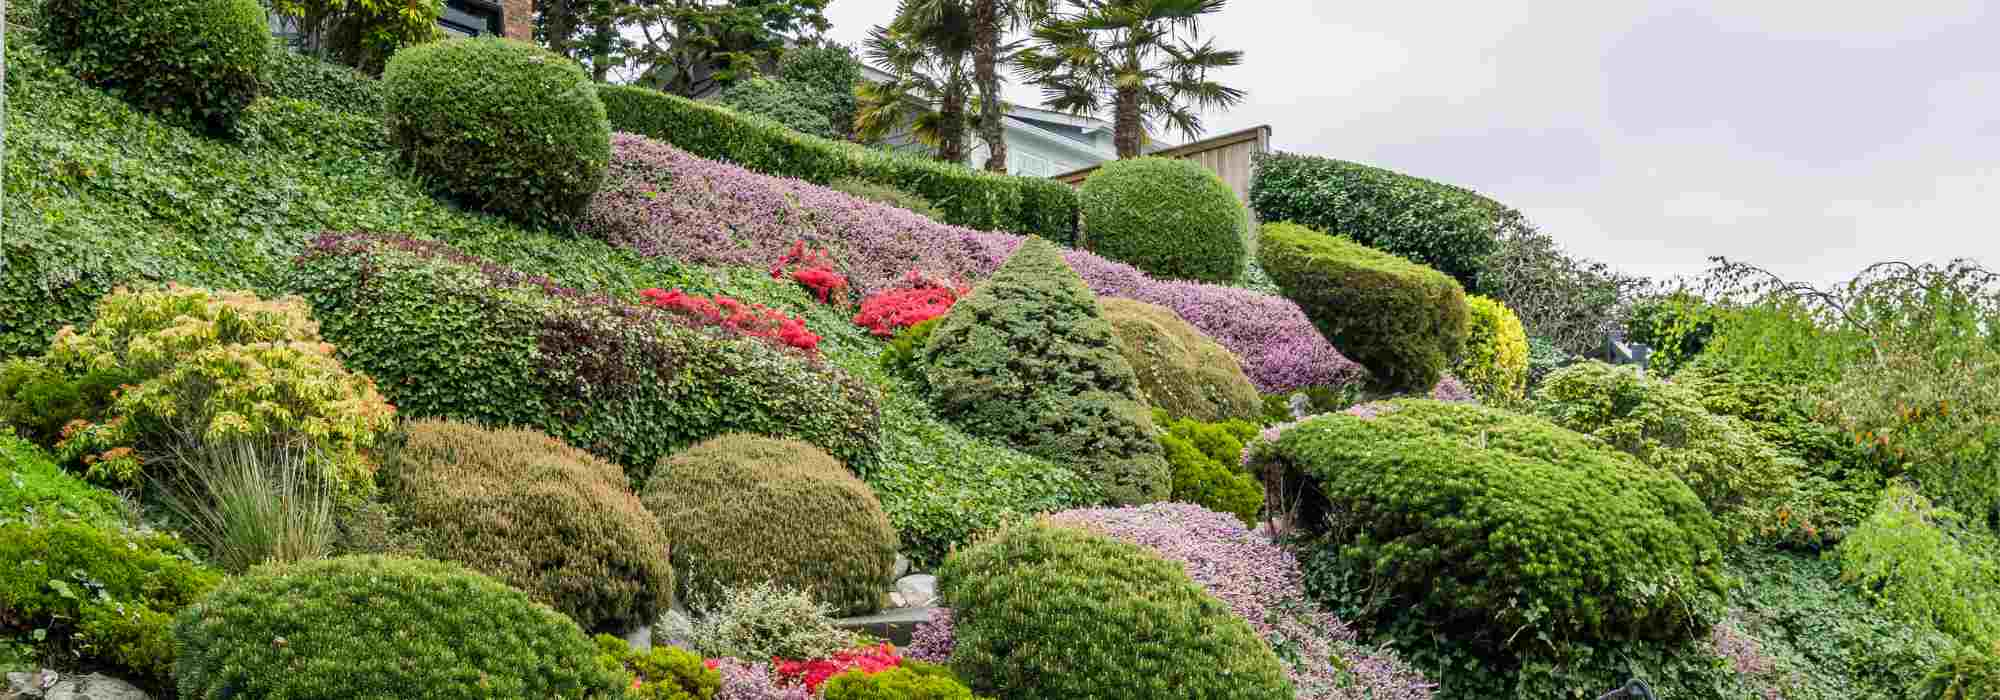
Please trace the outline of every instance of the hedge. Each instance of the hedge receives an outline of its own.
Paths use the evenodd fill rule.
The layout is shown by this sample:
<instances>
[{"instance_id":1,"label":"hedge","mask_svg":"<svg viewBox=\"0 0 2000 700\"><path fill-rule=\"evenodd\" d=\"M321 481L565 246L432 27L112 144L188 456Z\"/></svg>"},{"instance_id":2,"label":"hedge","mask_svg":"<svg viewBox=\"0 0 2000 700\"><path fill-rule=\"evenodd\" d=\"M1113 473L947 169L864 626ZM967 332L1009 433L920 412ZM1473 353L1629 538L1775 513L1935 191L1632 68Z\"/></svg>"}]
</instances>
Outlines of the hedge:
<instances>
[{"instance_id":1,"label":"hedge","mask_svg":"<svg viewBox=\"0 0 2000 700\"><path fill-rule=\"evenodd\" d=\"M1465 288L1474 288L1489 256L1498 249L1501 232L1519 224L1520 213L1469 190L1346 161L1296 154L1274 153L1257 156L1249 200L1260 221L1294 223L1330 233L1348 236L1358 242L1435 268L1457 279Z\"/></svg>"},{"instance_id":2,"label":"hedge","mask_svg":"<svg viewBox=\"0 0 2000 700\"><path fill-rule=\"evenodd\" d=\"M879 435L878 391L831 365L760 341L682 326L665 312L584 294L429 241L365 234L329 233L314 241L296 263L288 283L314 306L326 337L337 343L349 364L377 378L383 391L405 416L459 419L494 426L531 427L619 464L636 485L662 456L716 435L744 431L803 438L859 469L874 461Z\"/></svg>"},{"instance_id":3,"label":"hedge","mask_svg":"<svg viewBox=\"0 0 2000 700\"><path fill-rule=\"evenodd\" d=\"M1151 157L1108 162L1091 175L1080 188L1084 222L1084 247L1100 255L1133 265L1161 279L1184 279L1229 284L1242 276L1247 255L1246 215L1234 192L1215 174L1192 160Z\"/></svg>"},{"instance_id":4,"label":"hedge","mask_svg":"<svg viewBox=\"0 0 2000 700\"><path fill-rule=\"evenodd\" d=\"M1079 196L1070 186L1053 180L992 174L961 166L801 134L764 119L739 115L724 108L643 88L628 86L600 86L599 91L614 129L658 138L701 157L729 161L762 173L797 178L824 185L845 177L859 178L922 196L945 214L945 222L977 229L1037 235L1065 244L1074 243L1079 212Z\"/></svg>"},{"instance_id":5,"label":"hedge","mask_svg":"<svg viewBox=\"0 0 2000 700\"><path fill-rule=\"evenodd\" d=\"M1346 238L1331 236L1295 224L1277 223L1262 226L1259 254L1264 267L1334 346L1369 369L1379 383L1394 391L1428 392L1463 349L1468 334L1469 314L1464 291L1458 282L1434 269L1367 247Z\"/></svg>"},{"instance_id":6,"label":"hedge","mask_svg":"<svg viewBox=\"0 0 2000 700\"><path fill-rule=\"evenodd\" d=\"M214 133L227 133L238 115L259 95L270 39L264 9L254 0L48 0L42 3L40 38L79 77L147 111L161 113L179 122L191 123Z\"/></svg>"}]
</instances>

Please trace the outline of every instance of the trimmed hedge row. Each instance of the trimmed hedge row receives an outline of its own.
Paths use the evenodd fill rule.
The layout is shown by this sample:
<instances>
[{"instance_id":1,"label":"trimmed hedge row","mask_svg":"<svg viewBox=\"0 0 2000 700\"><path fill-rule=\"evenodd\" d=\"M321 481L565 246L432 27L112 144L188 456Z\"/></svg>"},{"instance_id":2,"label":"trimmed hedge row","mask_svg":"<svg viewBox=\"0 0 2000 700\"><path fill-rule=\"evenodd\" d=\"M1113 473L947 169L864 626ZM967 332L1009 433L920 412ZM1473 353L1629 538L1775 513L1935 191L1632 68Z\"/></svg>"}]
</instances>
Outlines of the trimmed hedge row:
<instances>
[{"instance_id":1,"label":"trimmed hedge row","mask_svg":"<svg viewBox=\"0 0 2000 700\"><path fill-rule=\"evenodd\" d=\"M448 418L498 426L531 427L624 466L634 483L642 483L656 461L681 448L726 432L748 432L797 437L822 447L858 471L873 462L879 441L879 392L837 368L751 338L727 337L681 325L665 312L585 294L428 241L360 233L328 233L315 240L297 260L287 285L314 305L323 335L337 344L349 365L378 379L384 393L406 416Z\"/></svg>"},{"instance_id":2,"label":"trimmed hedge row","mask_svg":"<svg viewBox=\"0 0 2000 700\"><path fill-rule=\"evenodd\" d=\"M737 114L727 109L643 88L627 86L600 86L599 93L614 129L649 136L705 158L725 160L762 173L797 178L824 185L848 176L890 186L924 197L943 213L947 223L978 229L1037 235L1066 244L1074 243L1080 204L1076 191L1066 184L1046 179L999 175L913 156L868 149L857 145L801 134L765 119Z\"/></svg>"},{"instance_id":3,"label":"trimmed hedge row","mask_svg":"<svg viewBox=\"0 0 2000 700\"><path fill-rule=\"evenodd\" d=\"M1263 225L1259 253L1265 269L1335 347L1368 368L1385 388L1401 392L1429 392L1464 347L1469 331L1469 310L1461 284L1434 269L1365 246L1341 236L1332 236L1288 222Z\"/></svg>"},{"instance_id":4,"label":"trimmed hedge row","mask_svg":"<svg viewBox=\"0 0 2000 700\"><path fill-rule=\"evenodd\" d=\"M1520 220L1518 212L1470 190L1346 161L1288 153L1272 153L1258 156L1249 201L1261 221L1296 223L1330 233L1348 236L1360 243L1426 264L1454 277L1467 288L1474 288L1487 259L1499 248L1499 233Z\"/></svg>"}]
</instances>

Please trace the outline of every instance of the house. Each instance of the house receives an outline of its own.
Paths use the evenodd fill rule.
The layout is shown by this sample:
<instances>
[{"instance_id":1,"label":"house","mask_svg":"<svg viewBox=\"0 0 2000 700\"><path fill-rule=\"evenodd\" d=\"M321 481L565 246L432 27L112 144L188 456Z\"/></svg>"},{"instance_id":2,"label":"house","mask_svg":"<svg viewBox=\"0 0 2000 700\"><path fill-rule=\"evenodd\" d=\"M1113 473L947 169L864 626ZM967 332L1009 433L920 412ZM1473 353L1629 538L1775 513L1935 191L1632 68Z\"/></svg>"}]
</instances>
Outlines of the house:
<instances>
[{"instance_id":1,"label":"house","mask_svg":"<svg viewBox=\"0 0 2000 700\"><path fill-rule=\"evenodd\" d=\"M1046 177L1093 166L1117 158L1112 124L1105 120L1013 104L1009 104L1003 118L1008 155L1008 173L1016 175ZM885 140L890 146L905 150L929 151L928 147L918 144L905 129L889 135ZM987 148L974 132L970 137L968 167L982 167L987 159ZM871 66L863 65L863 78L879 83L891 80L890 74ZM1172 144L1149 138L1148 152L1171 148Z\"/></svg>"},{"instance_id":2,"label":"house","mask_svg":"<svg viewBox=\"0 0 2000 700\"><path fill-rule=\"evenodd\" d=\"M523 41L533 41L532 0L446 0L437 24L446 38L459 38L487 35L499 35ZM295 44L300 33L295 19L281 15L274 11L267 14L272 33Z\"/></svg>"}]
</instances>

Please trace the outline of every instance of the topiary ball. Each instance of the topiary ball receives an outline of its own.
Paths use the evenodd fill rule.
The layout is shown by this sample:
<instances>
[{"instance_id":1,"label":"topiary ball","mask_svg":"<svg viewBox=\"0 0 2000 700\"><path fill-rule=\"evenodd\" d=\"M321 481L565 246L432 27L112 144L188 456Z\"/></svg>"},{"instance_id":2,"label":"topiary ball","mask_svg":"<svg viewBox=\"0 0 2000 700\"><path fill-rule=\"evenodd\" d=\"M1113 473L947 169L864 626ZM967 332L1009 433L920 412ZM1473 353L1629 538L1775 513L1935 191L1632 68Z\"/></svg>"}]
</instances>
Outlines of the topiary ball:
<instances>
[{"instance_id":1,"label":"topiary ball","mask_svg":"<svg viewBox=\"0 0 2000 700\"><path fill-rule=\"evenodd\" d=\"M872 490L826 453L800 441L748 435L728 435L704 442L660 462L640 494L645 504L656 516L673 544L672 560L684 598L694 605L720 600L726 589L767 582L807 592L842 614L870 613L879 608L882 591L892 576L898 544L896 533Z\"/></svg>"},{"instance_id":2,"label":"topiary ball","mask_svg":"<svg viewBox=\"0 0 2000 700\"><path fill-rule=\"evenodd\" d=\"M1218 176L1194 161L1150 157L1107 162L1079 188L1087 249L1106 257L1131 264L1157 277L1227 283L1237 280L1244 270L1247 253L1244 231L1248 217L1236 194Z\"/></svg>"},{"instance_id":3,"label":"topiary ball","mask_svg":"<svg viewBox=\"0 0 2000 700\"><path fill-rule=\"evenodd\" d=\"M1468 311L1463 288L1450 277L1435 270L1348 240L1286 222L1262 226L1259 253L1262 266L1335 347L1369 369L1384 389L1399 393L1428 393L1464 347L1468 331Z\"/></svg>"},{"instance_id":4,"label":"topiary ball","mask_svg":"<svg viewBox=\"0 0 2000 700\"><path fill-rule=\"evenodd\" d=\"M670 603L673 583L667 537L654 516L628 488L623 468L534 430L485 428L450 421L426 420L409 424L404 442L381 472L384 495L427 557L459 563L519 589L571 617L587 629L621 630L652 621Z\"/></svg>"},{"instance_id":5,"label":"topiary ball","mask_svg":"<svg viewBox=\"0 0 2000 700\"><path fill-rule=\"evenodd\" d=\"M174 634L180 651L174 674L181 698L195 700L284 697L294 700L343 700L352 698L481 697L543 698L616 697L621 679L598 663L596 648L572 620L493 580L448 563L375 556L359 556L260 568L245 576L232 578L177 617Z\"/></svg>"},{"instance_id":6,"label":"topiary ball","mask_svg":"<svg viewBox=\"0 0 2000 700\"><path fill-rule=\"evenodd\" d=\"M574 62L522 41L481 37L428 43L401 49L390 61L383 74L386 125L405 162L464 205L538 227L562 227L577 219L606 175L610 154L610 126L589 76Z\"/></svg>"},{"instance_id":7,"label":"topiary ball","mask_svg":"<svg viewBox=\"0 0 2000 700\"><path fill-rule=\"evenodd\" d=\"M1279 660L1248 623L1190 579L1183 567L1140 547L1079 530L1040 522L1011 528L948 559L938 574L939 595L951 609L955 640L950 665L978 694L1014 698L1092 698L1103 700L1172 698L1291 699L1294 691Z\"/></svg>"},{"instance_id":8,"label":"topiary ball","mask_svg":"<svg viewBox=\"0 0 2000 700\"><path fill-rule=\"evenodd\" d=\"M1135 371L1141 393L1148 404L1173 416L1209 422L1233 419L1257 420L1261 409L1261 397L1233 353L1182 319L1176 312L1168 308L1129 299L1106 297L1099 300L1100 309L1118 336L1122 354Z\"/></svg>"},{"instance_id":9,"label":"topiary ball","mask_svg":"<svg viewBox=\"0 0 2000 700\"><path fill-rule=\"evenodd\" d=\"M1524 328L1518 316L1501 302L1484 296L1470 295L1467 299L1469 322L1465 350L1453 372L1482 400L1501 403L1518 402L1525 398L1529 375L1529 347Z\"/></svg>"},{"instance_id":10,"label":"topiary ball","mask_svg":"<svg viewBox=\"0 0 2000 700\"><path fill-rule=\"evenodd\" d=\"M43 43L64 59L70 70L80 78L146 110L184 120L215 133L227 133L239 114L257 97L271 39L265 11L256 0L47 0L43 5L39 35Z\"/></svg>"}]
</instances>

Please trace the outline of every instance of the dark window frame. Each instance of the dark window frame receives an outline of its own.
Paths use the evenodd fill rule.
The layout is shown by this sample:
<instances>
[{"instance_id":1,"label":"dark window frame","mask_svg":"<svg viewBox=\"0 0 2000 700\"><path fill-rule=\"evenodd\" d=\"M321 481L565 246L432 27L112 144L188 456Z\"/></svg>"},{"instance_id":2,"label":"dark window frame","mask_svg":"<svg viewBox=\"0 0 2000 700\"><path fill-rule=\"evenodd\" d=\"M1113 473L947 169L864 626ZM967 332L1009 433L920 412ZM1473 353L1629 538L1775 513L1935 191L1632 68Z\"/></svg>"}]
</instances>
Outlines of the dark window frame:
<instances>
[{"instance_id":1,"label":"dark window frame","mask_svg":"<svg viewBox=\"0 0 2000 700\"><path fill-rule=\"evenodd\" d=\"M441 28L454 33L475 36L493 35L504 36L505 10L500 4L483 0L446 0L443 12L438 21ZM484 21L485 27L480 27L472 23Z\"/></svg>"}]
</instances>

